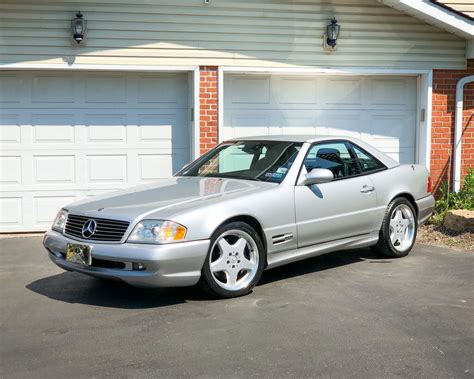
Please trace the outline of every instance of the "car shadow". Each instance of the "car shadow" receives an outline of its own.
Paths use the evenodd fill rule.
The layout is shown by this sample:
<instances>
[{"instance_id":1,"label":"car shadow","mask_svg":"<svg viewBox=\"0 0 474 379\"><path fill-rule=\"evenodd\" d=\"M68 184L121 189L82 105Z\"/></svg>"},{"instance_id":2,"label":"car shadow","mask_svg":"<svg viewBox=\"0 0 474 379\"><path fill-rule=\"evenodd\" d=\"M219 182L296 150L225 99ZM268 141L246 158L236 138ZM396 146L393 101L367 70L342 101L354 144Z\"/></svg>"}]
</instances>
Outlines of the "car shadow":
<instances>
[{"instance_id":1,"label":"car shadow","mask_svg":"<svg viewBox=\"0 0 474 379\"><path fill-rule=\"evenodd\" d=\"M188 301L210 300L212 299L196 287L174 288L162 288L156 289L136 288L129 285L124 282L118 281L97 279L73 272L64 272L59 274L37 280L27 285L26 288L36 293L47 297L51 299L73 304L85 304L111 308L132 309L139 309L156 308L185 303Z\"/></svg>"},{"instance_id":2,"label":"car shadow","mask_svg":"<svg viewBox=\"0 0 474 379\"><path fill-rule=\"evenodd\" d=\"M84 304L104 307L124 309L143 309L164 307L194 301L209 301L214 299L197 287L146 289L133 287L121 281L111 281L98 279L72 272L65 272L37 280L27 285L26 288L36 293L58 301L74 304ZM275 268L264 272L258 286L263 286L271 283L356 263L366 261L373 263L387 263L391 260L379 259L369 248L329 253Z\"/></svg>"},{"instance_id":3,"label":"car shadow","mask_svg":"<svg viewBox=\"0 0 474 379\"><path fill-rule=\"evenodd\" d=\"M391 261L389 260L381 258L368 248L359 249L340 251L328 253L318 256L306 259L282 266L277 267L264 272L258 286L260 286L279 281L289 279L295 277L318 272L356 263L366 261L373 263L388 263Z\"/></svg>"}]
</instances>

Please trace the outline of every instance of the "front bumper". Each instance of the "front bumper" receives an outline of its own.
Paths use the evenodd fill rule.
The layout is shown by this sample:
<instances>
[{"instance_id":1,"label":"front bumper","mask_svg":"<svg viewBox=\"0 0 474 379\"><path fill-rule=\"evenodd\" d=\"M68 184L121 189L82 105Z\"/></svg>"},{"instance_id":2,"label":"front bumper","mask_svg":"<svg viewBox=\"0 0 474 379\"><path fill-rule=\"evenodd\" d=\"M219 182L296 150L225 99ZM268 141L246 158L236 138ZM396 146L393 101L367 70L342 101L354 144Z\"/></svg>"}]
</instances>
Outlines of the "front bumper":
<instances>
[{"instance_id":1,"label":"front bumper","mask_svg":"<svg viewBox=\"0 0 474 379\"><path fill-rule=\"evenodd\" d=\"M75 271L95 277L120 280L137 287L168 287L191 286L197 284L200 278L201 272L208 250L210 241L206 240L160 245L139 244L127 243L122 244L88 243L78 241L51 230L44 235L43 244L49 253L50 259L58 266L69 271ZM91 251L93 260L92 267L65 261L66 247L67 243L87 244L92 247ZM146 267L145 271L132 270L132 262L143 263ZM119 266L124 268L109 268L103 267L99 264L94 265L94 262L111 263L105 266Z\"/></svg>"},{"instance_id":2,"label":"front bumper","mask_svg":"<svg viewBox=\"0 0 474 379\"><path fill-rule=\"evenodd\" d=\"M418 210L418 224L420 225L427 221L430 218L434 211L435 204L435 200L433 196L431 195L430 195L423 198L416 200L416 202Z\"/></svg>"}]
</instances>

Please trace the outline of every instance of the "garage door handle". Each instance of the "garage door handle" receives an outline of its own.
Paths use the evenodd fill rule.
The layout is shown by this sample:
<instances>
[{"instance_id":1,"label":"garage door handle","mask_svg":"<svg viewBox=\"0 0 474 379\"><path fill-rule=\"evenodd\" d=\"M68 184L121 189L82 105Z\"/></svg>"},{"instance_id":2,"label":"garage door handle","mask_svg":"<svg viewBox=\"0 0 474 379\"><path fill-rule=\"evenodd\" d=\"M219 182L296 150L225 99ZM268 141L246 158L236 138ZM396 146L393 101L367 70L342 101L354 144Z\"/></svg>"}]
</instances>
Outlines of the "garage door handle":
<instances>
[{"instance_id":1,"label":"garage door handle","mask_svg":"<svg viewBox=\"0 0 474 379\"><path fill-rule=\"evenodd\" d=\"M375 188L373 186L369 186L365 185L361 188L360 192L363 193L370 193L374 191L375 191Z\"/></svg>"}]
</instances>

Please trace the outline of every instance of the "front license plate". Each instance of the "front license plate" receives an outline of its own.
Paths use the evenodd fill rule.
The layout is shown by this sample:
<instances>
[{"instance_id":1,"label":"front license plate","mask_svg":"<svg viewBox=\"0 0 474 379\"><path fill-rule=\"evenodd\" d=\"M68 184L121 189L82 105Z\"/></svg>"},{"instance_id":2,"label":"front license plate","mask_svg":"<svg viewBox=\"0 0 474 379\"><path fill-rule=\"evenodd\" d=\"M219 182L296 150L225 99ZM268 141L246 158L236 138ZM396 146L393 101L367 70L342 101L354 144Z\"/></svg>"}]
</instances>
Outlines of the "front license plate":
<instances>
[{"instance_id":1,"label":"front license plate","mask_svg":"<svg viewBox=\"0 0 474 379\"><path fill-rule=\"evenodd\" d=\"M66 253L66 261L74 263L77 263L90 266L92 262L91 251L91 247L86 245L72 244L68 243Z\"/></svg>"}]
</instances>

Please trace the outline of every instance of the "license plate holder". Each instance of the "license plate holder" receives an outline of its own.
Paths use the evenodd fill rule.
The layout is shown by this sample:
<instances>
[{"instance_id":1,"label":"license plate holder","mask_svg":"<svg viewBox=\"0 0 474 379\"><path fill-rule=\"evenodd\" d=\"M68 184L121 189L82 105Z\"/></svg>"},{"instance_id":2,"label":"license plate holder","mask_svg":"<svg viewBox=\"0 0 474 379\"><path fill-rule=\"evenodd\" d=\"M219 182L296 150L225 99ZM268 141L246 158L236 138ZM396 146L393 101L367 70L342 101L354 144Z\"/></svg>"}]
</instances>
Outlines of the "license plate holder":
<instances>
[{"instance_id":1,"label":"license plate holder","mask_svg":"<svg viewBox=\"0 0 474 379\"><path fill-rule=\"evenodd\" d=\"M75 263L87 266L91 266L92 262L91 247L87 245L75 244L68 243L66 251L66 261L68 262Z\"/></svg>"}]
</instances>

